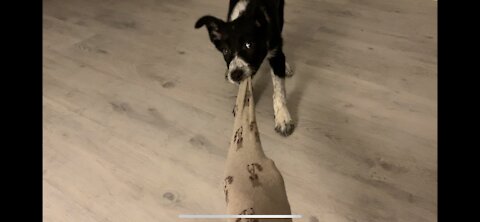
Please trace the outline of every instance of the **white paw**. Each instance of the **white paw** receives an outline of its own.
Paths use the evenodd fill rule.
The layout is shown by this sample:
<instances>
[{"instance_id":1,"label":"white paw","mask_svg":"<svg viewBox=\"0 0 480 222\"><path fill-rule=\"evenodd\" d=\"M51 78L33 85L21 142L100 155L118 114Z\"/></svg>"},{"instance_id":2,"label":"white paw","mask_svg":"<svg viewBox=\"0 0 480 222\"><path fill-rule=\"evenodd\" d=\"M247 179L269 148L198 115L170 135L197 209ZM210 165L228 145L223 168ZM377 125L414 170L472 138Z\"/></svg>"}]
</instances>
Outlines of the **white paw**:
<instances>
[{"instance_id":1,"label":"white paw","mask_svg":"<svg viewBox=\"0 0 480 222\"><path fill-rule=\"evenodd\" d=\"M285 62L285 75L288 77L292 77L294 75L294 71L287 62L286 64Z\"/></svg>"},{"instance_id":2,"label":"white paw","mask_svg":"<svg viewBox=\"0 0 480 222\"><path fill-rule=\"evenodd\" d=\"M286 137L287 136L291 135L293 133L295 126L292 119L288 121L275 121L275 131L281 135Z\"/></svg>"},{"instance_id":3,"label":"white paw","mask_svg":"<svg viewBox=\"0 0 480 222\"><path fill-rule=\"evenodd\" d=\"M286 108L282 108L276 112L275 119L275 131L283 136L287 136L291 135L294 130L295 126L293 121L290 116L287 109Z\"/></svg>"}]
</instances>

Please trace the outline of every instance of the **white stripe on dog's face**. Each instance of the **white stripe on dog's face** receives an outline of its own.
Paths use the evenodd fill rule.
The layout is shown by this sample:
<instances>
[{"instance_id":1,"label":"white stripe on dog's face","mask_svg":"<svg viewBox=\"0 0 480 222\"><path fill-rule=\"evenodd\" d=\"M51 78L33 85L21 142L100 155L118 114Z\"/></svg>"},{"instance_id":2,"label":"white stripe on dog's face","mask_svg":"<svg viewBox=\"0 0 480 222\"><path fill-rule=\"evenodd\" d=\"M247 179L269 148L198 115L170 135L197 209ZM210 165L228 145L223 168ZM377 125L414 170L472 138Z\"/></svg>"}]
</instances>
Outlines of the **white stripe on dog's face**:
<instances>
[{"instance_id":1,"label":"white stripe on dog's face","mask_svg":"<svg viewBox=\"0 0 480 222\"><path fill-rule=\"evenodd\" d=\"M246 8L248 4L248 0L242 0L238 1L233 10L230 17L230 21L232 21L238 18L243 11L245 11Z\"/></svg>"},{"instance_id":2,"label":"white stripe on dog's face","mask_svg":"<svg viewBox=\"0 0 480 222\"><path fill-rule=\"evenodd\" d=\"M237 55L230 61L228 68L227 78L231 83L238 84L238 82L236 82L232 79L231 75L233 71L238 70L242 70L243 72L243 77L246 77L252 75L253 71L250 67L248 63L243 60L242 58Z\"/></svg>"}]
</instances>

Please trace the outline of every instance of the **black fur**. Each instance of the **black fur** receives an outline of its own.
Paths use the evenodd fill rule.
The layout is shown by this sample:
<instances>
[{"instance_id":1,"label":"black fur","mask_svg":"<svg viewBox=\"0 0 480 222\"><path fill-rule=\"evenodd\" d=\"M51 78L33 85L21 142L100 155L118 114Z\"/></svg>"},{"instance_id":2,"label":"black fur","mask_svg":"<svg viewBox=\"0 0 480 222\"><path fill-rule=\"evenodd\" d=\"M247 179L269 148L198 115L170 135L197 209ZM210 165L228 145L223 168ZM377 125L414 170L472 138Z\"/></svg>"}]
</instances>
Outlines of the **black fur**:
<instances>
[{"instance_id":1,"label":"black fur","mask_svg":"<svg viewBox=\"0 0 480 222\"><path fill-rule=\"evenodd\" d=\"M228 69L228 66L236 54L246 62L254 75L267 55L268 51L275 51L274 56L268 59L275 75L281 77L285 77L285 57L282 50L282 39L281 34L283 27L283 19L284 0L250 0L245 10L237 19L230 21L230 17L236 5L239 0L230 0L229 8L226 22L218 18L208 15L202 17L195 23L195 28L199 28L205 25L207 27L210 39L217 49L222 53ZM237 70L235 72L231 70L231 78L235 81L240 81L244 76L242 72Z\"/></svg>"},{"instance_id":2,"label":"black fur","mask_svg":"<svg viewBox=\"0 0 480 222\"><path fill-rule=\"evenodd\" d=\"M245 77L255 75L263 61L267 57L274 74L272 80L275 84L274 91L274 111L282 114L275 117L275 130L284 136L288 136L293 132L294 124L286 107L284 78L286 77L286 62L285 56L282 50L282 34L284 19L284 0L248 0L246 7L238 16L232 20L231 16L239 2L245 0L230 0L227 18L225 21L210 15L203 16L195 23L195 28L206 26L211 41L220 52L222 53L227 66L227 72L225 77L231 82L238 84ZM239 141L235 141L241 146L241 136ZM258 132L254 133L259 141ZM289 77L293 73L289 69ZM235 116L235 108L233 112Z\"/></svg>"}]
</instances>

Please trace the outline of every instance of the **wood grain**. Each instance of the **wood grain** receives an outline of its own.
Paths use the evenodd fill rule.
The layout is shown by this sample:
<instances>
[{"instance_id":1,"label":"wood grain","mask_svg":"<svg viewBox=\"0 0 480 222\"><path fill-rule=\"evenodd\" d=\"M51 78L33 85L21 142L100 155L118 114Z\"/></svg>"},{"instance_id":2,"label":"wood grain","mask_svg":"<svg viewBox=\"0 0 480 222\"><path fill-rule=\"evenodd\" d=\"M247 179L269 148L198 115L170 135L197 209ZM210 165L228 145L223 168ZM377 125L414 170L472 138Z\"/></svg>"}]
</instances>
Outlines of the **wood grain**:
<instances>
[{"instance_id":1,"label":"wood grain","mask_svg":"<svg viewBox=\"0 0 480 222\"><path fill-rule=\"evenodd\" d=\"M225 63L209 41L206 31L192 28L197 18L206 14L225 18L228 3L220 0L197 1L133 0L109 1L87 0L44 0L43 5L43 161L44 221L191 221L178 219L178 214L223 214L226 208L223 195L222 178L233 121L232 110L238 88L224 80ZM293 214L303 214L297 221L407 221L437 221L437 2L426 0L386 1L382 0L328 0L314 1L286 0L283 50L296 74L286 82L289 109L298 127L290 137L283 138L274 131L271 83L268 64L264 64L254 80L257 121L264 150L282 172Z\"/></svg>"}]
</instances>

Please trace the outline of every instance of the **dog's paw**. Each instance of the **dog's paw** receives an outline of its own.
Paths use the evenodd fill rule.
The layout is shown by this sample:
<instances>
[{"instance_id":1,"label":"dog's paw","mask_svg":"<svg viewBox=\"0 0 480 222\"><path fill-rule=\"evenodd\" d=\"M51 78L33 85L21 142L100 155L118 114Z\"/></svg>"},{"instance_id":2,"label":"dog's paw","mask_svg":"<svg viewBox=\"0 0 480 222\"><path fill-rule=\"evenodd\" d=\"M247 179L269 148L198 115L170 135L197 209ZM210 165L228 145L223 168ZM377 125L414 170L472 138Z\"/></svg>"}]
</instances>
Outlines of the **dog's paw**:
<instances>
[{"instance_id":1,"label":"dog's paw","mask_svg":"<svg viewBox=\"0 0 480 222\"><path fill-rule=\"evenodd\" d=\"M293 133L295 126L293 120L289 119L291 120L283 121L275 121L275 131L281 135L286 137L287 136L291 135Z\"/></svg>"},{"instance_id":2,"label":"dog's paw","mask_svg":"<svg viewBox=\"0 0 480 222\"><path fill-rule=\"evenodd\" d=\"M285 62L285 75L288 77L292 77L294 75L294 71L287 62L286 64Z\"/></svg>"},{"instance_id":3,"label":"dog's paw","mask_svg":"<svg viewBox=\"0 0 480 222\"><path fill-rule=\"evenodd\" d=\"M294 123L286 106L286 102L285 101L281 101L283 97L281 95L280 98L274 97L274 111L275 131L277 132L281 135L283 136L287 136L291 135L295 127Z\"/></svg>"}]
</instances>

